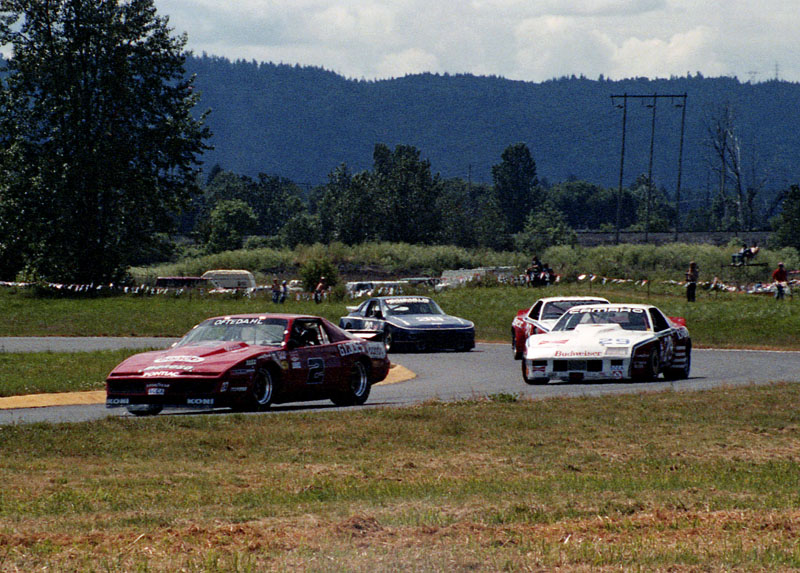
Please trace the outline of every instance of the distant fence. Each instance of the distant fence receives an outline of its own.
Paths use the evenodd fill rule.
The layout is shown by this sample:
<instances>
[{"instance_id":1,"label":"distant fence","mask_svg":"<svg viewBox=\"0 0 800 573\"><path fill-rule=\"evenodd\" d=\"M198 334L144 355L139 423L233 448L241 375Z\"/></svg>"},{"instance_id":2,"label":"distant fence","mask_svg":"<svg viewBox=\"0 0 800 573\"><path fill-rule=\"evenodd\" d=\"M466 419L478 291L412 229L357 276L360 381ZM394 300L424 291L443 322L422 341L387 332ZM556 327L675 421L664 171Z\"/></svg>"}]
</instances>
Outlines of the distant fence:
<instances>
[{"instance_id":1,"label":"distant fence","mask_svg":"<svg viewBox=\"0 0 800 573\"><path fill-rule=\"evenodd\" d=\"M769 231L725 232L684 232L678 233L677 242L692 244L709 244L717 246L726 246L733 238L749 245L755 244L761 246L766 244L771 234ZM646 241L644 232L629 232L621 231L618 236L621 244L666 244L676 242L675 232L650 232ZM614 245L616 241L616 232L576 231L579 244L583 246Z\"/></svg>"}]
</instances>

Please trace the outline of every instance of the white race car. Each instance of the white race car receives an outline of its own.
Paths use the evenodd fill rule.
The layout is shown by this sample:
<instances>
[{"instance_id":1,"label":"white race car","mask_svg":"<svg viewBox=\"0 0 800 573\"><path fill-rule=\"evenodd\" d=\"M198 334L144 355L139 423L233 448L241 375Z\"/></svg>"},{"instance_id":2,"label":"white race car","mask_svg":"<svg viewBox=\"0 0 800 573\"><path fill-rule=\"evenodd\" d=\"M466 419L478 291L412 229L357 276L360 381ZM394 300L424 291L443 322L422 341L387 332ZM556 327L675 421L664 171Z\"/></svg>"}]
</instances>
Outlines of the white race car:
<instances>
[{"instance_id":1,"label":"white race car","mask_svg":"<svg viewBox=\"0 0 800 573\"><path fill-rule=\"evenodd\" d=\"M531 335L549 332L566 310L575 306L591 304L598 304L609 303L605 298L589 296L564 296L562 297L545 297L538 300L528 309L520 309L511 323L511 334L512 352L516 360L522 359L526 339Z\"/></svg>"},{"instance_id":2,"label":"white race car","mask_svg":"<svg viewBox=\"0 0 800 573\"><path fill-rule=\"evenodd\" d=\"M643 304L604 304L573 307L565 312L549 333L528 337L521 369L524 381L529 384L544 384L553 379L577 382L587 380L653 380L662 372L667 379L688 378L691 364L691 339L683 318L667 317L655 306Z\"/></svg>"}]
</instances>

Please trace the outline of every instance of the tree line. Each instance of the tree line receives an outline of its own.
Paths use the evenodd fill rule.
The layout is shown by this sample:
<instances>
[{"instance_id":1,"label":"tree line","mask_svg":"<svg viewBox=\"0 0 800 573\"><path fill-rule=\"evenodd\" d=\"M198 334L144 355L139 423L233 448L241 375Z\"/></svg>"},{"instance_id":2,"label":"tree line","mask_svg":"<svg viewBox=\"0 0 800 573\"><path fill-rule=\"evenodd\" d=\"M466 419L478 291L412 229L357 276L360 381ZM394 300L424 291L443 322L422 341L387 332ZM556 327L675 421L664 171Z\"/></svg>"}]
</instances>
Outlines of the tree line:
<instances>
[{"instance_id":1,"label":"tree line","mask_svg":"<svg viewBox=\"0 0 800 573\"><path fill-rule=\"evenodd\" d=\"M372 169L354 172L344 163L330 173L326 184L306 189L285 178L261 174L255 179L214 167L189 216L183 219L182 234L191 235L207 254L245 247L274 246L339 242L350 245L373 241L395 241L416 244L446 244L469 248L515 249L533 252L554 245L575 244L577 230L668 232L676 229L678 209L666 189L654 187L645 175L638 176L630 187L610 188L575 179L553 184L538 179L536 162L526 143L509 144L492 167L492 184L477 183L457 178L443 179L413 145L388 146L380 143L374 146ZM768 212L739 206L735 195L717 195L707 203L682 214L681 231L748 230L775 228L782 246L800 246L789 238L794 219L791 206L796 199L794 186L781 194L781 202L788 202L777 217L768 218Z\"/></svg>"},{"instance_id":2,"label":"tree line","mask_svg":"<svg viewBox=\"0 0 800 573\"><path fill-rule=\"evenodd\" d=\"M266 171L254 177L216 166L204 173L199 169L211 137L206 113L196 111L199 100L194 77L186 74L185 36L175 36L150 0L107 2L103 0L0 0L0 43L14 49L0 70L0 280L24 279L57 282L124 282L129 268L198 252L211 253L246 247L342 242L394 241L416 244L447 244L472 248L513 249L533 253L551 245L574 244L576 229L669 231L679 223L682 230L741 229L774 225L776 241L798 248L800 190L795 185L784 190L768 210L752 200L759 188L748 188L743 177L742 140L730 115L724 115L708 135L719 156L720 189L703 204L689 209L676 208L669 192L644 175L620 190L570 177L556 184L539 177L536 161L527 142L507 144L490 168L491 182L442 177L417 146L373 144L371 168L353 169L344 161L329 173L325 184L309 186ZM735 192L726 192L726 181L732 181Z\"/></svg>"}]
</instances>

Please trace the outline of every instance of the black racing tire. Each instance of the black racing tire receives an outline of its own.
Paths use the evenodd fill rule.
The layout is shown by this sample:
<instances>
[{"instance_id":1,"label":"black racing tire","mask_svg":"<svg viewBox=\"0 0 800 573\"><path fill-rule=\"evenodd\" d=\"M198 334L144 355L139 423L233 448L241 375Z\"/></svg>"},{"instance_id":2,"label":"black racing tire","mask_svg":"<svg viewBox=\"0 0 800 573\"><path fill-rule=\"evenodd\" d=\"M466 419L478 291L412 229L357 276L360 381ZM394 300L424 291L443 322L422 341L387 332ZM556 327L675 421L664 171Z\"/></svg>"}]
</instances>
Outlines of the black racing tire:
<instances>
[{"instance_id":1,"label":"black racing tire","mask_svg":"<svg viewBox=\"0 0 800 573\"><path fill-rule=\"evenodd\" d=\"M549 378L529 378L526 369L526 365L527 359L523 358L521 364L522 377L525 383L529 385L544 385L549 382Z\"/></svg>"},{"instance_id":2,"label":"black racing tire","mask_svg":"<svg viewBox=\"0 0 800 573\"><path fill-rule=\"evenodd\" d=\"M512 329L511 336L511 344L513 356L516 361L522 359L522 355L523 353L521 349L517 349L516 344L516 336L514 331Z\"/></svg>"},{"instance_id":3,"label":"black racing tire","mask_svg":"<svg viewBox=\"0 0 800 573\"><path fill-rule=\"evenodd\" d=\"M664 374L665 379L670 380L675 380L688 379L690 374L691 366L691 351L692 347L691 342L687 342L686 347L686 361L683 367L665 369Z\"/></svg>"},{"instance_id":4,"label":"black racing tire","mask_svg":"<svg viewBox=\"0 0 800 573\"><path fill-rule=\"evenodd\" d=\"M128 412L138 417L151 416L159 414L163 409L163 405L151 404L133 404L126 407Z\"/></svg>"},{"instance_id":5,"label":"black racing tire","mask_svg":"<svg viewBox=\"0 0 800 573\"><path fill-rule=\"evenodd\" d=\"M344 406L363 405L367 400L369 396L371 388L366 367L362 361L357 361L353 366L349 375L346 389L331 396L331 401L338 406Z\"/></svg>"},{"instance_id":6,"label":"black racing tire","mask_svg":"<svg viewBox=\"0 0 800 573\"><path fill-rule=\"evenodd\" d=\"M240 405L234 407L235 410L246 411L263 411L268 409L274 401L277 388L275 376L269 369L259 369L256 373L252 387L246 401Z\"/></svg>"},{"instance_id":7,"label":"black racing tire","mask_svg":"<svg viewBox=\"0 0 800 573\"><path fill-rule=\"evenodd\" d=\"M655 347L650 350L648 357L645 371L642 377L642 381L652 381L656 380L660 372L660 360L658 351Z\"/></svg>"}]
</instances>

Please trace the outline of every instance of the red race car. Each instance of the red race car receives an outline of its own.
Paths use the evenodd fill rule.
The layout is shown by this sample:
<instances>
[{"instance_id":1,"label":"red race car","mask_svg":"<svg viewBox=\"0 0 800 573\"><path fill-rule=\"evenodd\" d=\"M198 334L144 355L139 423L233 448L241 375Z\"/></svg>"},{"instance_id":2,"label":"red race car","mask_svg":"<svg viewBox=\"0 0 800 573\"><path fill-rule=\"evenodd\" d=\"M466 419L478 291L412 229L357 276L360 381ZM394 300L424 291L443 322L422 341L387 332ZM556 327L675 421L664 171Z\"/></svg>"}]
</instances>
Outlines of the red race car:
<instances>
[{"instance_id":1,"label":"red race car","mask_svg":"<svg viewBox=\"0 0 800 573\"><path fill-rule=\"evenodd\" d=\"M120 363L106 378L107 408L124 407L137 416L158 414L165 407L213 408L230 407L239 410L262 410L274 403L329 399L339 406L364 404L370 394L371 386L387 377L390 365L383 343L361 340L322 318L302 315L248 314L210 318L199 324L168 350L139 353Z\"/></svg>"},{"instance_id":2,"label":"red race car","mask_svg":"<svg viewBox=\"0 0 800 573\"><path fill-rule=\"evenodd\" d=\"M528 337L534 334L542 334L550 331L560 317L569 309L575 306L608 303L606 299L599 297L563 296L565 297L548 297L539 299L528 309L523 309L518 311L511 325L511 335L512 351L515 359L520 360L525 349L525 343Z\"/></svg>"}]
</instances>

